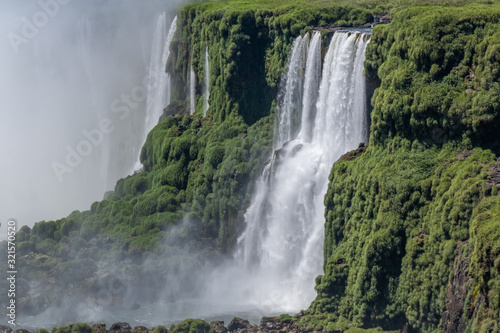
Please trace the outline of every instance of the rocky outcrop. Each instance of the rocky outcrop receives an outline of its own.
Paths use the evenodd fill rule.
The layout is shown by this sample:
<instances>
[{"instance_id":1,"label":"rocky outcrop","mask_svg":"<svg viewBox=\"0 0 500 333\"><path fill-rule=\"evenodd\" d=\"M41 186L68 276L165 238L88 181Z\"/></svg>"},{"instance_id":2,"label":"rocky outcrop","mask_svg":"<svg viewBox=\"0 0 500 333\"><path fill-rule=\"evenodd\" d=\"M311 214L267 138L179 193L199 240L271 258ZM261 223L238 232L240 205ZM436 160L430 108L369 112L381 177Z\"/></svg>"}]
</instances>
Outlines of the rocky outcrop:
<instances>
[{"instance_id":1,"label":"rocky outcrop","mask_svg":"<svg viewBox=\"0 0 500 333\"><path fill-rule=\"evenodd\" d=\"M354 160L358 157L362 155L366 150L368 146L364 143L360 143L357 149L350 151L346 153L339 158L339 161L350 161Z\"/></svg>"},{"instance_id":2,"label":"rocky outcrop","mask_svg":"<svg viewBox=\"0 0 500 333\"><path fill-rule=\"evenodd\" d=\"M130 325L128 323L120 322L112 325L109 330L108 333L132 333L132 329Z\"/></svg>"},{"instance_id":3,"label":"rocky outcrop","mask_svg":"<svg viewBox=\"0 0 500 333\"><path fill-rule=\"evenodd\" d=\"M251 325L248 321L241 318L235 317L230 323L227 328L226 332L231 333L263 333L282 332L297 333L301 331L294 322L290 321L283 321L278 317L263 317L259 325ZM220 323L222 322L217 322L217 329L213 322L211 324L216 330L220 330Z\"/></svg>"},{"instance_id":4,"label":"rocky outcrop","mask_svg":"<svg viewBox=\"0 0 500 333\"><path fill-rule=\"evenodd\" d=\"M470 288L470 278L468 274L469 263L468 262L470 252L468 242L460 242L457 246L457 255L453 267L453 276L451 282L448 287L447 296L447 309L443 314L443 332L448 333L461 333L465 331L466 325L463 320L463 310L465 301Z\"/></svg>"}]
</instances>

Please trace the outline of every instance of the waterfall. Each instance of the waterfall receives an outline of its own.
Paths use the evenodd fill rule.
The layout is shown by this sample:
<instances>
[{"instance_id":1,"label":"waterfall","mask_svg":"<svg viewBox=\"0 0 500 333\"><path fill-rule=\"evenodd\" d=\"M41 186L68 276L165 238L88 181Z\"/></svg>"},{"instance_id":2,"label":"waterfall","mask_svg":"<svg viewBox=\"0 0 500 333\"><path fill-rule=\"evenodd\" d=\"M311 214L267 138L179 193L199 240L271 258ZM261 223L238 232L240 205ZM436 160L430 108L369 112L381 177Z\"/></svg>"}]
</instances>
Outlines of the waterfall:
<instances>
[{"instance_id":1,"label":"waterfall","mask_svg":"<svg viewBox=\"0 0 500 333\"><path fill-rule=\"evenodd\" d=\"M190 110L190 115L194 115L196 108L196 82L196 78L194 70L191 64L190 68L189 85L189 90Z\"/></svg>"},{"instance_id":2,"label":"waterfall","mask_svg":"<svg viewBox=\"0 0 500 333\"><path fill-rule=\"evenodd\" d=\"M209 101L210 93L209 89L210 81L210 75L209 58L208 47L206 47L205 52L205 66L204 70L205 78L204 76L205 81L204 88L205 89L204 94L204 117L206 116L209 106Z\"/></svg>"},{"instance_id":3,"label":"waterfall","mask_svg":"<svg viewBox=\"0 0 500 333\"><path fill-rule=\"evenodd\" d=\"M293 45L286 73L282 80L279 97L278 127L275 131L274 146L275 150L270 162L266 167L258 181L252 202L245 215L247 226L245 231L238 241L239 253L247 268L249 284L253 284L251 298L258 304L268 304L273 310L294 312L307 307L315 296L314 285L315 277L322 273L324 228L324 196L327 190L329 173L334 162L344 153L357 147L359 143L366 140L365 89L363 73L364 53L370 36L355 32L338 32L334 34L321 68L321 37L318 31L310 36L298 37Z\"/></svg>"},{"instance_id":4,"label":"waterfall","mask_svg":"<svg viewBox=\"0 0 500 333\"><path fill-rule=\"evenodd\" d=\"M165 108L170 102L170 96L171 92L170 83L170 76L165 71L165 66L170 53L170 45L176 30L177 24L177 15L172 21L168 30L166 30L167 24L167 17L166 13L162 13L158 18L154 34L149 66L148 73L148 79L146 105L146 116L144 122L144 130L142 144L145 142L148 134L156 125ZM138 170L141 166L139 160L133 168Z\"/></svg>"},{"instance_id":5,"label":"waterfall","mask_svg":"<svg viewBox=\"0 0 500 333\"><path fill-rule=\"evenodd\" d=\"M308 34L303 38L299 36L293 43L292 52L288 62L288 70L283 80L285 88L280 91L278 99L279 101L279 106L282 111L279 120L276 124L274 143L274 149L277 150L282 143L290 140L300 124L300 118L302 99L304 72L304 68L306 64L309 39Z\"/></svg>"}]
</instances>

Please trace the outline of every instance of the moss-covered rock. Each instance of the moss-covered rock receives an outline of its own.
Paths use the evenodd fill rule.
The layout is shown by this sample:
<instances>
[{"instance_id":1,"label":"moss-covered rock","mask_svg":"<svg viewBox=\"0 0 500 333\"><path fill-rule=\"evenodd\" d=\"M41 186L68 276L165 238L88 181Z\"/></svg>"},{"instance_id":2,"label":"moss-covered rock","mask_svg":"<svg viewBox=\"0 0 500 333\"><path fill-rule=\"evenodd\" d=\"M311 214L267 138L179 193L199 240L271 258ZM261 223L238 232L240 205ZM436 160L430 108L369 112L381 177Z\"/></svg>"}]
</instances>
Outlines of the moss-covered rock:
<instances>
[{"instance_id":1,"label":"moss-covered rock","mask_svg":"<svg viewBox=\"0 0 500 333\"><path fill-rule=\"evenodd\" d=\"M373 107L369 148L362 154L347 154L333 166L325 202L326 212L324 259L325 274L316 278L318 295L302 321L333 329L332 320L343 317L352 325L366 328L380 326L385 328L432 332L440 330L477 332L498 329L498 262L499 249L496 228L499 206L496 176L497 155L500 142L496 134L500 123L499 83L497 53L500 6L470 5L461 8L428 6L392 11L392 24L374 27L365 65L368 74L376 76L381 83L372 100ZM327 321L325 314L334 316Z\"/></svg>"}]
</instances>

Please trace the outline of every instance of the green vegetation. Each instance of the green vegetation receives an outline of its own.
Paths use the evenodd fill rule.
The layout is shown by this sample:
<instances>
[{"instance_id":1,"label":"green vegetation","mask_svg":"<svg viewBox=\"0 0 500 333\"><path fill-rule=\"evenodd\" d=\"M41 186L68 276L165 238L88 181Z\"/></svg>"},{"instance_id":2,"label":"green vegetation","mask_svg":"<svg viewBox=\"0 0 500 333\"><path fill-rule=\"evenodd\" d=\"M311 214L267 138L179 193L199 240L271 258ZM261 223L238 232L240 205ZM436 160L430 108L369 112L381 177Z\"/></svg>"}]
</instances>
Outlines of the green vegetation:
<instances>
[{"instance_id":1,"label":"green vegetation","mask_svg":"<svg viewBox=\"0 0 500 333\"><path fill-rule=\"evenodd\" d=\"M169 331L165 328L167 327L162 326L158 326L153 329L152 333L166 333Z\"/></svg>"},{"instance_id":2,"label":"green vegetation","mask_svg":"<svg viewBox=\"0 0 500 333\"><path fill-rule=\"evenodd\" d=\"M499 166L494 152L499 152L500 98L499 66L500 28L500 5L474 5L459 8L447 7L418 7L392 12L392 23L375 27L367 52L366 71L381 82L372 100L373 105L370 144L365 153L354 159L348 156L335 164L331 173L328 193L325 198L326 212L324 259L325 274L317 278L317 297L301 321L310 325L308 329L344 330L350 325L368 328L379 326L389 329L407 329L424 332L448 329L455 332L453 323L445 322L444 313L452 307L449 290L464 287L468 293L464 308L451 319L463 323L468 332L484 332L498 328L500 278L498 274L500 247L498 229L500 204L497 184L491 182L492 173ZM470 278L463 286L454 284L453 275L462 273ZM468 271L458 272L457 260L463 257L469 267Z\"/></svg>"},{"instance_id":3,"label":"green vegetation","mask_svg":"<svg viewBox=\"0 0 500 333\"><path fill-rule=\"evenodd\" d=\"M402 139L398 145L379 149L370 149L355 161L337 162L332 171L330 187L326 197L325 274L317 279L318 296L310 309L310 314L335 313L360 326L380 326L391 329L400 328L407 322L414 328L424 331L431 331L442 325L441 318L447 306L447 290L458 244L469 239L469 222L473 216L474 207L487 193L484 183L496 158L491 152L477 148L464 160L459 151L450 146L439 149L435 147L426 149L417 141L412 142Z\"/></svg>"},{"instance_id":4,"label":"green vegetation","mask_svg":"<svg viewBox=\"0 0 500 333\"><path fill-rule=\"evenodd\" d=\"M186 320L176 325L172 325L169 331L172 333L214 333L214 328L209 324L203 320L195 319L186 319Z\"/></svg>"},{"instance_id":5,"label":"green vegetation","mask_svg":"<svg viewBox=\"0 0 500 333\"><path fill-rule=\"evenodd\" d=\"M92 329L89 325L81 323L71 325L63 326L57 329L55 329L55 333L93 333Z\"/></svg>"},{"instance_id":6,"label":"green vegetation","mask_svg":"<svg viewBox=\"0 0 500 333\"><path fill-rule=\"evenodd\" d=\"M187 5L180 11L178 29L171 46L171 54L166 68L177 80L174 85L173 97L187 104L189 71L191 64L197 76L196 87L199 99L196 104L202 106L202 85L204 81L205 49L208 48L210 63L210 108L207 112L215 122L225 121L230 115L239 114L249 126L268 114L271 104L276 96L278 83L286 63L293 39L314 27L333 25L360 25L371 21L374 10L353 6L332 4L318 1L304 6L305 2L255 1L251 2L235 1L220 1L199 4Z\"/></svg>"},{"instance_id":7,"label":"green vegetation","mask_svg":"<svg viewBox=\"0 0 500 333\"><path fill-rule=\"evenodd\" d=\"M293 323L305 331L380 332L384 329L430 332L454 328L444 319L454 290L458 289L454 277L462 260L465 264L464 305L453 320L463 323L468 332L498 331L500 304L500 196L492 174L500 170L497 156L500 150L500 8L497 1L297 0L233 0L198 3L182 7L166 70L171 74L174 88L171 108L179 114L165 117L149 134L140 156L145 170L118 181L115 190L83 212L75 211L67 217L22 228L17 235L18 266L23 268L23 278L18 281L19 299L30 291L30 281L54 281L49 298L38 303L56 302L69 284L84 291L96 290L114 268L101 264L107 261L123 266L129 279L140 278L143 285L162 285L166 272L177 271L183 266L196 267L231 251L244 226L243 214L248 206L254 183L269 155L273 133L274 101L293 38L316 27L358 25L371 22L374 14L392 13L392 24L375 26L367 52L366 73L381 82L372 100L370 144L343 156L332 168L325 206L324 274L316 279L317 300L300 316L280 315L281 322ZM213 328L204 321L190 319L170 328L170 332L213 332ZM210 108L203 118L204 49L208 48L210 63ZM196 73L196 114L185 115L189 101L187 80L191 65ZM63 333L90 332L86 324L75 324L52 331ZM161 325L154 332L166 332Z\"/></svg>"},{"instance_id":8,"label":"green vegetation","mask_svg":"<svg viewBox=\"0 0 500 333\"><path fill-rule=\"evenodd\" d=\"M437 144L451 141L463 140L464 143L498 149L498 140L493 140L498 132L498 110L500 106L500 64L499 5L471 5L462 8L422 7L408 9L394 14L392 24L385 26L377 26L374 30L373 39L368 48L366 68L371 75L377 75L381 80L381 87L377 91L373 100L374 107L371 130L373 143L381 143L397 135L413 140Z\"/></svg>"}]
</instances>

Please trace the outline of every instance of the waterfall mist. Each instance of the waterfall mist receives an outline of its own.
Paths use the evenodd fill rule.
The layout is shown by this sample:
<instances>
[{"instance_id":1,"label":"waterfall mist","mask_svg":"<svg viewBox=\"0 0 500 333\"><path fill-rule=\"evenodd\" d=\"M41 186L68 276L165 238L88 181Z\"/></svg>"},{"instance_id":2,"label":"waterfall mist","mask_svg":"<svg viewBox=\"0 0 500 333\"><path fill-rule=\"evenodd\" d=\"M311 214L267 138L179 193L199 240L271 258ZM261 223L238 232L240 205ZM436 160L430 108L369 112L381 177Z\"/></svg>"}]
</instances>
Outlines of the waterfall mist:
<instances>
[{"instance_id":1,"label":"waterfall mist","mask_svg":"<svg viewBox=\"0 0 500 333\"><path fill-rule=\"evenodd\" d=\"M1 38L0 57L3 64L0 94L0 151L2 158L0 165L0 200L4 208L0 213L0 222L14 216L20 225L32 225L36 221L60 218L77 209L88 209L93 201L101 200L105 192L113 189L116 180L133 172L146 132L152 125L145 125L146 113L146 96L144 88L147 83L155 25L161 13L174 9L181 1L168 2L153 0L145 3L132 0L83 1L79 0L68 1L50 0L27 2L4 0L0 12L0 34L6 38ZM159 117L156 113L148 123L153 125ZM166 104L155 106L160 114ZM174 17L165 20L168 25Z\"/></svg>"}]
</instances>

